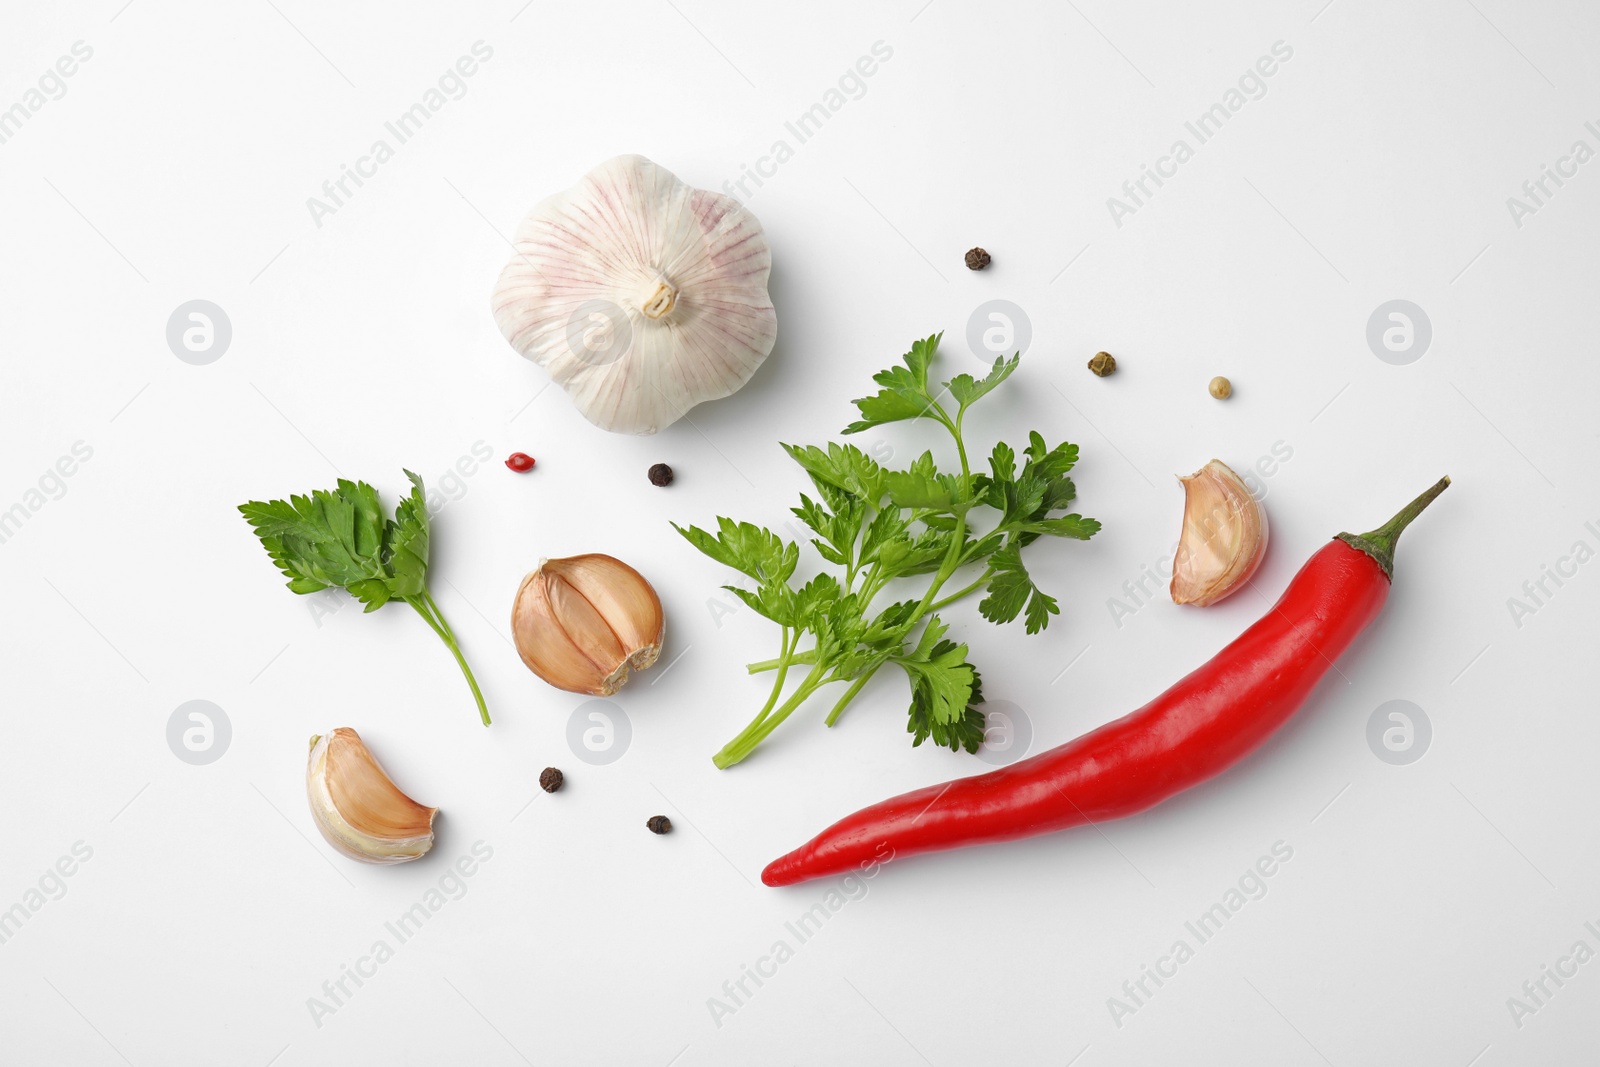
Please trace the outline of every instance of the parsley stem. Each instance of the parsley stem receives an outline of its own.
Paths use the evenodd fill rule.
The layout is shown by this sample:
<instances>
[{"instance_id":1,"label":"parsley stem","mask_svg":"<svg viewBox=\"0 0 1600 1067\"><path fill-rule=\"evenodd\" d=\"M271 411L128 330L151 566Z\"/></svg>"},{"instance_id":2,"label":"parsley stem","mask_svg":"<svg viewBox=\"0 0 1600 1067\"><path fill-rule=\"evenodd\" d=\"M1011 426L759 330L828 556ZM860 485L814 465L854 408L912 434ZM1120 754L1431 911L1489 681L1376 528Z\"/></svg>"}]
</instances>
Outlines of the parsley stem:
<instances>
[{"instance_id":1,"label":"parsley stem","mask_svg":"<svg viewBox=\"0 0 1600 1067\"><path fill-rule=\"evenodd\" d=\"M987 568L981 576L975 581L959 591L933 603L927 608L931 612L936 612L956 601L961 599L983 587L993 576L995 572L992 568Z\"/></svg>"},{"instance_id":2,"label":"parsley stem","mask_svg":"<svg viewBox=\"0 0 1600 1067\"><path fill-rule=\"evenodd\" d=\"M457 643L453 633L425 586L422 593L417 596L404 598L448 647L463 672L475 699L483 724L487 727L491 722L481 690Z\"/></svg>"},{"instance_id":3,"label":"parsley stem","mask_svg":"<svg viewBox=\"0 0 1600 1067\"><path fill-rule=\"evenodd\" d=\"M758 718L713 757L714 764L722 770L743 760L779 725L811 695L825 680L823 666L819 664L813 667L807 676L785 702L775 710Z\"/></svg>"},{"instance_id":4,"label":"parsley stem","mask_svg":"<svg viewBox=\"0 0 1600 1067\"><path fill-rule=\"evenodd\" d=\"M815 649L810 649L789 655L786 659L782 656L760 661L754 661L747 664L747 673L757 674L778 669L786 664L810 664L815 662ZM982 575L959 591L942 598L928 605L926 611L930 613L939 611L953 603L962 599L984 587L993 578L995 571L991 568L986 568ZM863 596L863 600L870 600L870 596ZM876 593L877 589L869 592Z\"/></svg>"},{"instance_id":5,"label":"parsley stem","mask_svg":"<svg viewBox=\"0 0 1600 1067\"><path fill-rule=\"evenodd\" d=\"M825 726L833 727L846 708L850 704L876 672L879 667L874 667L858 676L829 713L825 720Z\"/></svg>"},{"instance_id":6,"label":"parsley stem","mask_svg":"<svg viewBox=\"0 0 1600 1067\"><path fill-rule=\"evenodd\" d=\"M453 641L455 637L453 631L438 605L431 596L431 591L424 585L421 595L423 601L440 625L444 635Z\"/></svg>"},{"instance_id":7,"label":"parsley stem","mask_svg":"<svg viewBox=\"0 0 1600 1067\"><path fill-rule=\"evenodd\" d=\"M912 613L907 625L911 625L928 613L937 594L956 568L956 561L960 555L965 543L966 525L966 516L964 511L957 515L954 527L951 532L951 542L945 558L925 594Z\"/></svg>"},{"instance_id":8,"label":"parsley stem","mask_svg":"<svg viewBox=\"0 0 1600 1067\"><path fill-rule=\"evenodd\" d=\"M813 648L798 652L793 652L791 647L791 654L786 657L782 656L766 660L747 663L747 673L756 674L779 669L786 664L799 664L808 665L816 663L816 650ZM794 644L798 644L799 634L797 631Z\"/></svg>"},{"instance_id":9,"label":"parsley stem","mask_svg":"<svg viewBox=\"0 0 1600 1067\"><path fill-rule=\"evenodd\" d=\"M962 470L963 489L970 494L970 469L962 432L962 422L964 418L965 407L958 414L951 429L957 448Z\"/></svg>"},{"instance_id":10,"label":"parsley stem","mask_svg":"<svg viewBox=\"0 0 1600 1067\"><path fill-rule=\"evenodd\" d=\"M967 514L964 508L956 512L949 548L945 558L928 589L912 614L911 622L915 622L930 611L935 597L944 584L957 568L957 563L965 547L967 524ZM957 447L962 471L961 478L964 496L971 496L971 474L961 428L966 408L961 408L953 422L946 414L941 420L951 434Z\"/></svg>"},{"instance_id":11,"label":"parsley stem","mask_svg":"<svg viewBox=\"0 0 1600 1067\"><path fill-rule=\"evenodd\" d=\"M754 721L758 723L765 719L776 703L785 681L788 668L791 662L790 655L799 639L799 632L785 626L782 627L781 650L777 663L777 674L769 698Z\"/></svg>"},{"instance_id":12,"label":"parsley stem","mask_svg":"<svg viewBox=\"0 0 1600 1067\"><path fill-rule=\"evenodd\" d=\"M882 587L884 580L880 578L881 562L875 562L863 582L860 594L860 602L864 608L870 604Z\"/></svg>"}]
</instances>

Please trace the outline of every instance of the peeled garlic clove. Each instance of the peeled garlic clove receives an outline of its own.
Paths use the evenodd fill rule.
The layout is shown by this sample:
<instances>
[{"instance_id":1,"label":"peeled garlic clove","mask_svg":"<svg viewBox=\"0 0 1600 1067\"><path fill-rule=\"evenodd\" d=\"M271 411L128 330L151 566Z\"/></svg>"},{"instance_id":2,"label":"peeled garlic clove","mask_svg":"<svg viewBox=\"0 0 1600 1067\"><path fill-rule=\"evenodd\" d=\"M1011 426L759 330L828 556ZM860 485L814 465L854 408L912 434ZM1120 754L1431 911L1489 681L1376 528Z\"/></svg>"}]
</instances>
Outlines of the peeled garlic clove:
<instances>
[{"instance_id":1,"label":"peeled garlic clove","mask_svg":"<svg viewBox=\"0 0 1600 1067\"><path fill-rule=\"evenodd\" d=\"M1237 474L1219 460L1214 459L1190 476L1179 478L1185 489L1185 512L1183 528L1173 565L1171 596L1176 604L1210 605L1226 597L1254 574L1264 554L1269 536L1265 511Z\"/></svg>"},{"instance_id":2,"label":"peeled garlic clove","mask_svg":"<svg viewBox=\"0 0 1600 1067\"><path fill-rule=\"evenodd\" d=\"M601 696L611 696L628 680L631 670L648 668L658 660L664 633L664 616L658 595L635 569L605 554L589 554L545 561L523 579L513 605L512 626L517 649L524 663L543 680L561 689Z\"/></svg>"},{"instance_id":3,"label":"peeled garlic clove","mask_svg":"<svg viewBox=\"0 0 1600 1067\"><path fill-rule=\"evenodd\" d=\"M395 864L417 859L430 850L434 839L432 824L438 809L417 804L396 787L352 728L340 728L312 738L307 771L307 792L313 818L325 839L341 853L359 861L381 864Z\"/></svg>"},{"instance_id":4,"label":"peeled garlic clove","mask_svg":"<svg viewBox=\"0 0 1600 1067\"><path fill-rule=\"evenodd\" d=\"M513 242L516 253L500 274L490 303L502 333L519 353L544 368L592 423L616 432L651 434L671 424L699 402L727 396L741 388L769 354L776 339L776 315L766 290L772 257L759 221L734 198L691 187L645 157L630 154L600 164L571 189L541 201L520 225Z\"/></svg>"}]
</instances>

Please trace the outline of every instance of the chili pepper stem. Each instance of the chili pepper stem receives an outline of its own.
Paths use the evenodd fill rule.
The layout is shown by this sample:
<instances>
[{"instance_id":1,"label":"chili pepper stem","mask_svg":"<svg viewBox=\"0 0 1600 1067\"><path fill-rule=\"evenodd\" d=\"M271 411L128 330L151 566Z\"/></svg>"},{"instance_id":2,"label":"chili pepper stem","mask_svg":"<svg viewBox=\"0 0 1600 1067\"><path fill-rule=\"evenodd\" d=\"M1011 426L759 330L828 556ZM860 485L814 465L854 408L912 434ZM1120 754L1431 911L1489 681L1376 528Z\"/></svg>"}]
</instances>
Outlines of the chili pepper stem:
<instances>
[{"instance_id":1,"label":"chili pepper stem","mask_svg":"<svg viewBox=\"0 0 1600 1067\"><path fill-rule=\"evenodd\" d=\"M1375 530L1364 534L1339 533L1338 539L1367 554L1377 562L1387 578L1392 582L1394 551L1400 535L1409 524L1451 484L1450 476L1445 476L1403 508L1387 522Z\"/></svg>"}]
</instances>

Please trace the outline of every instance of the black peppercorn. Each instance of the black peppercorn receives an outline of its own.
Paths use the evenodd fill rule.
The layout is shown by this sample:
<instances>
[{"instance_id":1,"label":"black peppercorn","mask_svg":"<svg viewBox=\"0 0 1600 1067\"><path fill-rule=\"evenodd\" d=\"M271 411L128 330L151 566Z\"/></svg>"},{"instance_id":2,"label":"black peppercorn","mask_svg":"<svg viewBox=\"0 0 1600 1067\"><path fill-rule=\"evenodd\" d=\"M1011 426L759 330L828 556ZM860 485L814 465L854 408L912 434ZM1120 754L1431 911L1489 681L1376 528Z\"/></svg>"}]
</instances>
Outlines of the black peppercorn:
<instances>
[{"instance_id":1,"label":"black peppercorn","mask_svg":"<svg viewBox=\"0 0 1600 1067\"><path fill-rule=\"evenodd\" d=\"M648 479L654 486L663 487L671 484L674 478L673 469L666 463L657 463L648 468Z\"/></svg>"},{"instance_id":2,"label":"black peppercorn","mask_svg":"<svg viewBox=\"0 0 1600 1067\"><path fill-rule=\"evenodd\" d=\"M1113 373L1116 369L1116 360L1109 352L1100 351L1088 363L1088 368L1097 376L1104 377Z\"/></svg>"},{"instance_id":3,"label":"black peppercorn","mask_svg":"<svg viewBox=\"0 0 1600 1067\"><path fill-rule=\"evenodd\" d=\"M558 768L548 767L541 772L539 779L540 787L548 793L552 793L560 789L564 782L564 775Z\"/></svg>"},{"instance_id":4,"label":"black peppercorn","mask_svg":"<svg viewBox=\"0 0 1600 1067\"><path fill-rule=\"evenodd\" d=\"M666 816L658 815L650 818L646 824L648 829L653 833L659 835L668 833L672 827L671 821Z\"/></svg>"},{"instance_id":5,"label":"black peppercorn","mask_svg":"<svg viewBox=\"0 0 1600 1067\"><path fill-rule=\"evenodd\" d=\"M991 262L991 255L981 247L975 247L966 252L965 257L966 266L971 270L978 271L985 269Z\"/></svg>"}]
</instances>

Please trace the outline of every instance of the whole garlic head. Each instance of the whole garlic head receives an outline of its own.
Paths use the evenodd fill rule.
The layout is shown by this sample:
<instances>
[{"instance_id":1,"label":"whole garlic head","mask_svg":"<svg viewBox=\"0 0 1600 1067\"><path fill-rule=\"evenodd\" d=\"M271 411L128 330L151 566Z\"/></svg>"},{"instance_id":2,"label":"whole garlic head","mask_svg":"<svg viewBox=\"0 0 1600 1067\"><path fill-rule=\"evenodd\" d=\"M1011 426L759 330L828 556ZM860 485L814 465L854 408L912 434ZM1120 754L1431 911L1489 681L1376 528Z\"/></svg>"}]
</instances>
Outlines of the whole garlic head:
<instances>
[{"instance_id":1,"label":"whole garlic head","mask_svg":"<svg viewBox=\"0 0 1600 1067\"><path fill-rule=\"evenodd\" d=\"M1214 459L1196 473L1180 479L1185 491L1184 523L1174 561L1170 592L1174 603L1207 606L1225 598L1253 575L1264 555L1268 540L1268 526L1264 509L1237 474L1220 460Z\"/></svg>"},{"instance_id":2,"label":"whole garlic head","mask_svg":"<svg viewBox=\"0 0 1600 1067\"><path fill-rule=\"evenodd\" d=\"M502 333L519 353L544 368L589 420L608 431L654 434L703 401L725 397L741 388L770 353L776 338L776 316L766 290L772 257L759 221L734 198L689 186L643 156L627 155L600 164L571 189L543 200L522 222L513 241L516 254L504 268L493 292L492 309Z\"/></svg>"},{"instance_id":3,"label":"whole garlic head","mask_svg":"<svg viewBox=\"0 0 1600 1067\"><path fill-rule=\"evenodd\" d=\"M660 600L650 583L632 567L608 555L594 553L560 559L546 559L522 581L513 603L512 626L516 649L527 667L549 684L568 691L609 697L628 681L632 671L647 669L658 660L664 635L665 620Z\"/></svg>"}]
</instances>

